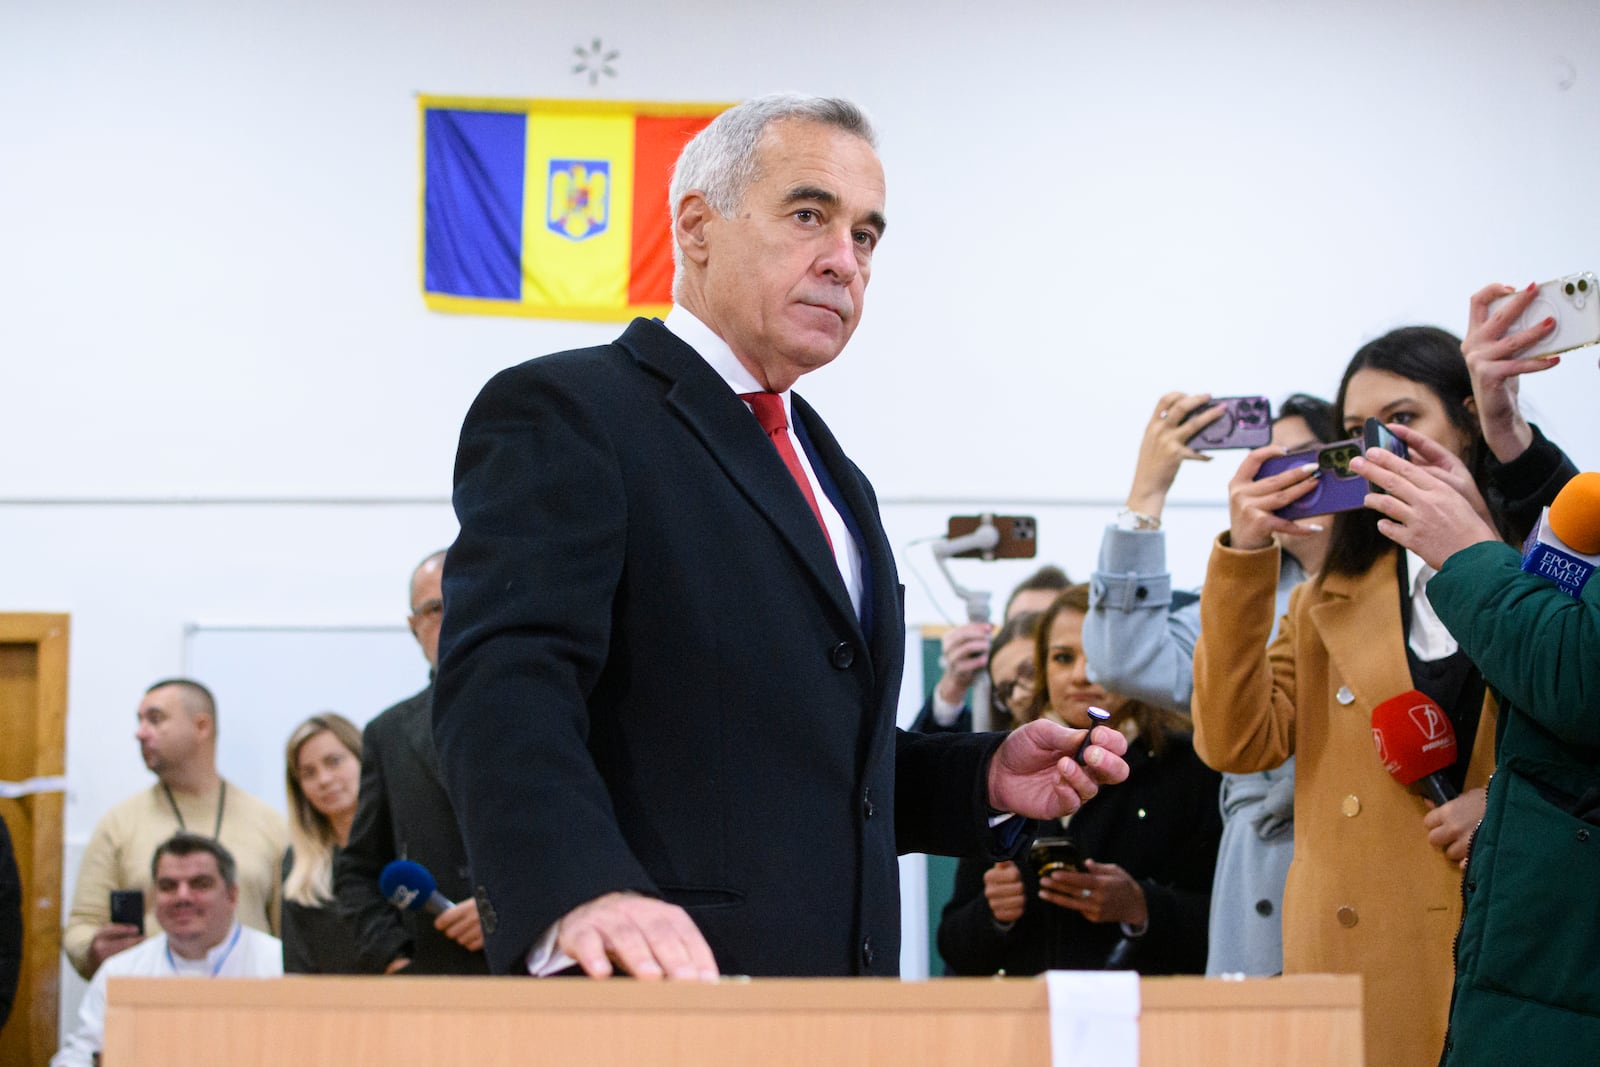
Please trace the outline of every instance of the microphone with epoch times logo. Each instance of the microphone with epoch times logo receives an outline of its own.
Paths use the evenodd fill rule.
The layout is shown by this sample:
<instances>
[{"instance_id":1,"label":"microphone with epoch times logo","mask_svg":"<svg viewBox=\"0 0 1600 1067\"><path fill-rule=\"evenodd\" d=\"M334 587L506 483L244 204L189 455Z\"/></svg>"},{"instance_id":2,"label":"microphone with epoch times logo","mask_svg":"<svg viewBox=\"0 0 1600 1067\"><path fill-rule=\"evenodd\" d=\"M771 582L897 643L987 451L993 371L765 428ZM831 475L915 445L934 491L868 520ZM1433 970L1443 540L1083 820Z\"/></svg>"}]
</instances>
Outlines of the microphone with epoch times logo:
<instances>
[{"instance_id":1,"label":"microphone with epoch times logo","mask_svg":"<svg viewBox=\"0 0 1600 1067\"><path fill-rule=\"evenodd\" d=\"M1586 472L1574 476L1559 492L1525 542L1521 569L1548 579L1575 598L1581 595L1583 588L1600 562L1600 473Z\"/></svg>"}]
</instances>

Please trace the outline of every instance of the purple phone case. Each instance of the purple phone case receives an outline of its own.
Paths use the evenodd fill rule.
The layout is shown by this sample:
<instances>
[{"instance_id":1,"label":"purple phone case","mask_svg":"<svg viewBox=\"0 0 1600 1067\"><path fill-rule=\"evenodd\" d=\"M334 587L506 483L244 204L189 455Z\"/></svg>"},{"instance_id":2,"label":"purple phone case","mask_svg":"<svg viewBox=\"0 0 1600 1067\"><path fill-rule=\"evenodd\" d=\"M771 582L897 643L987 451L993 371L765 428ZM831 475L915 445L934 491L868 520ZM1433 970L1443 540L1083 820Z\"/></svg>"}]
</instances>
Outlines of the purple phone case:
<instances>
[{"instance_id":1,"label":"purple phone case","mask_svg":"<svg viewBox=\"0 0 1600 1067\"><path fill-rule=\"evenodd\" d=\"M1185 419L1186 422L1219 404L1226 405L1227 410L1221 417L1189 438L1187 445L1196 450L1214 450L1261 447L1271 442L1272 417L1270 400L1263 396L1219 397Z\"/></svg>"},{"instance_id":2,"label":"purple phone case","mask_svg":"<svg viewBox=\"0 0 1600 1067\"><path fill-rule=\"evenodd\" d=\"M1364 497L1370 490L1368 482L1357 475L1342 477L1325 465L1316 475L1316 486L1304 496L1275 511L1276 515L1291 520L1358 509L1364 506ZM1309 462L1318 461L1324 451L1354 446L1358 455L1361 450L1361 440L1355 439L1326 445L1320 448L1267 459L1259 468L1256 481Z\"/></svg>"}]
</instances>

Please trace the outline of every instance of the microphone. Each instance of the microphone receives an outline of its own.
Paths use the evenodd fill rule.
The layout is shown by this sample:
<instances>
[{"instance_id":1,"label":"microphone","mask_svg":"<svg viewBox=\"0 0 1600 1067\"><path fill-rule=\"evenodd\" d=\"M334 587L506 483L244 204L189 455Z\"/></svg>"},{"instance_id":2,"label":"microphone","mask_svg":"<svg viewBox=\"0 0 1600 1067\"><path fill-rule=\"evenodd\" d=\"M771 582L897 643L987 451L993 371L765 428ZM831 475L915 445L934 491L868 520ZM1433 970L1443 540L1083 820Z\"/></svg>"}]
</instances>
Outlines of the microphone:
<instances>
[{"instance_id":1,"label":"microphone","mask_svg":"<svg viewBox=\"0 0 1600 1067\"><path fill-rule=\"evenodd\" d=\"M454 906L453 902L438 892L435 878L425 867L413 861L402 859L388 863L379 875L379 890L392 905L401 910L423 911L436 916Z\"/></svg>"},{"instance_id":2,"label":"microphone","mask_svg":"<svg viewBox=\"0 0 1600 1067\"><path fill-rule=\"evenodd\" d=\"M1577 599L1600 561L1600 473L1584 472L1573 477L1559 492L1525 542L1521 570L1550 579L1565 592Z\"/></svg>"},{"instance_id":3,"label":"microphone","mask_svg":"<svg viewBox=\"0 0 1600 1067\"><path fill-rule=\"evenodd\" d=\"M1406 786L1420 782L1425 795L1440 806L1459 795L1457 789L1442 772L1454 764L1457 756L1457 740L1449 718L1436 702L1421 691L1414 689L1381 702L1372 711L1372 732L1379 759L1392 776Z\"/></svg>"}]
</instances>

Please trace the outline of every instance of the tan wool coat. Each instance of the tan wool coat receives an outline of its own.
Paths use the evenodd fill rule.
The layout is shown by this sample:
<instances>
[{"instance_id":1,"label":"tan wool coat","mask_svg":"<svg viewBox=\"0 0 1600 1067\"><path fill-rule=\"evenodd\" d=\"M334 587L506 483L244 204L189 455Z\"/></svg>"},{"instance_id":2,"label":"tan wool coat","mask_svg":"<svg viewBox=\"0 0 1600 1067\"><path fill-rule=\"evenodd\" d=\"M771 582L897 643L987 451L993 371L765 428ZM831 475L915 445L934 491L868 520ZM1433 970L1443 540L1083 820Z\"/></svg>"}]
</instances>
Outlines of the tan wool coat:
<instances>
[{"instance_id":1,"label":"tan wool coat","mask_svg":"<svg viewBox=\"0 0 1600 1067\"><path fill-rule=\"evenodd\" d=\"M1461 917L1461 869L1427 842L1424 799L1393 779L1378 760L1371 732L1371 712L1376 705L1413 687L1405 651L1394 553L1385 554L1361 577L1334 575L1296 588L1274 641L1267 647L1278 567L1278 548L1237 551L1219 540L1211 556L1201 604L1201 635L1196 649L1193 709L1196 751L1219 772L1248 773L1276 767L1291 754L1297 756L1294 856L1287 879L1283 905L1285 973L1355 973L1363 976L1367 1067L1413 1067L1437 1062L1443 1046L1453 972L1452 947ZM1494 704L1486 698L1466 778L1467 790L1484 786L1493 768Z\"/></svg>"}]
</instances>

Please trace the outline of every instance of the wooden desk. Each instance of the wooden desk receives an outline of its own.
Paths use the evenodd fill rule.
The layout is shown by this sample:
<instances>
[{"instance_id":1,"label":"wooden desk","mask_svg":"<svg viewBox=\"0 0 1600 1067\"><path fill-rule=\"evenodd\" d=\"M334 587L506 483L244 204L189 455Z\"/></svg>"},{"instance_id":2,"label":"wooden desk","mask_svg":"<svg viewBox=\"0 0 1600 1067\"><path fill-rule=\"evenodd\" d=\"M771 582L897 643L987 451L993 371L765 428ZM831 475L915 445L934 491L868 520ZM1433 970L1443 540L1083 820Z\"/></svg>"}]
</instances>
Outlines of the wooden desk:
<instances>
[{"instance_id":1,"label":"wooden desk","mask_svg":"<svg viewBox=\"0 0 1600 1067\"><path fill-rule=\"evenodd\" d=\"M918 983L884 979L730 981L715 986L490 978L290 978L276 980L112 979L109 988L105 1067L262 1067L285 1064L306 1067L623 1064L633 1067L761 1067L1003 1064L1050 1065L1046 987L1038 979L944 979ZM1358 1066L1363 1062L1360 978L1349 976L1302 976L1233 982L1185 977L1142 980L1141 1067L1216 1063L1236 1067L1281 1067L1285 1064Z\"/></svg>"}]
</instances>

